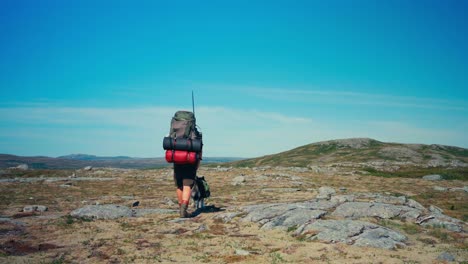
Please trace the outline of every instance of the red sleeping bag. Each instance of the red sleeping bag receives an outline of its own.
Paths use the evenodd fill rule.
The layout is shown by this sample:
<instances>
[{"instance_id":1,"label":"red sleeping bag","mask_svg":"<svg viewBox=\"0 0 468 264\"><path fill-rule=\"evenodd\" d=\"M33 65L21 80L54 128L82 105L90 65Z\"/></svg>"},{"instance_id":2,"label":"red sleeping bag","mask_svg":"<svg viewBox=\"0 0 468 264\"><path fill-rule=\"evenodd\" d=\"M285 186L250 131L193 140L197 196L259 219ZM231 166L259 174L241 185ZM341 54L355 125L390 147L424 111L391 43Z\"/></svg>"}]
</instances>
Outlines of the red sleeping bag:
<instances>
[{"instance_id":1,"label":"red sleeping bag","mask_svg":"<svg viewBox=\"0 0 468 264\"><path fill-rule=\"evenodd\" d=\"M167 150L165 155L166 161L170 163L183 164L194 164L198 162L198 161L202 159L202 155L201 152L192 152L181 150Z\"/></svg>"}]
</instances>

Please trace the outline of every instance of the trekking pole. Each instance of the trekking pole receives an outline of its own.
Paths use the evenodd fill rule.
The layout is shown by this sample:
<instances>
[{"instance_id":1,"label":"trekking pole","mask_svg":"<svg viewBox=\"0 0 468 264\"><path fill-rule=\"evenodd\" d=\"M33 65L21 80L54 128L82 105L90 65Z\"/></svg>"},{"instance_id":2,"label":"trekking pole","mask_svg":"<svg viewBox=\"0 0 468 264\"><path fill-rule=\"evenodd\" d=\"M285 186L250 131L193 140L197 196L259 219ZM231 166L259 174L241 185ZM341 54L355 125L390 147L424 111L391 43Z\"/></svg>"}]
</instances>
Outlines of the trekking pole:
<instances>
[{"instance_id":1,"label":"trekking pole","mask_svg":"<svg viewBox=\"0 0 468 264\"><path fill-rule=\"evenodd\" d=\"M195 117L195 113L194 100L194 93L192 89L192 105L194 117Z\"/></svg>"}]
</instances>

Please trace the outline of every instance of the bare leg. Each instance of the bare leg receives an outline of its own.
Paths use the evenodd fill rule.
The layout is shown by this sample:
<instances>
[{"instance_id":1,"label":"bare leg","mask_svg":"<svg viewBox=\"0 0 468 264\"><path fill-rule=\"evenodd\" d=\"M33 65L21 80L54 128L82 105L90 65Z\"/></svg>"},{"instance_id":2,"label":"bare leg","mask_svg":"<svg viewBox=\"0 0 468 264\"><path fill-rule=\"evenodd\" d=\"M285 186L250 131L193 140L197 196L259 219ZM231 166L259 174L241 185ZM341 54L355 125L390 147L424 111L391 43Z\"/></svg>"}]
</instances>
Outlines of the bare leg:
<instances>
[{"instance_id":1,"label":"bare leg","mask_svg":"<svg viewBox=\"0 0 468 264\"><path fill-rule=\"evenodd\" d=\"M188 208L189 201L191 194L191 187L189 186L183 186L182 195L182 202L180 208L180 217L185 218L190 216L187 211L187 206Z\"/></svg>"},{"instance_id":2,"label":"bare leg","mask_svg":"<svg viewBox=\"0 0 468 264\"><path fill-rule=\"evenodd\" d=\"M191 193L191 187L189 186L183 186L182 198L182 202L185 203L186 201L187 205L190 199Z\"/></svg>"},{"instance_id":3,"label":"bare leg","mask_svg":"<svg viewBox=\"0 0 468 264\"><path fill-rule=\"evenodd\" d=\"M183 190L178 188L176 189L178 201L179 207L182 203L183 198L182 200L182 198Z\"/></svg>"}]
</instances>

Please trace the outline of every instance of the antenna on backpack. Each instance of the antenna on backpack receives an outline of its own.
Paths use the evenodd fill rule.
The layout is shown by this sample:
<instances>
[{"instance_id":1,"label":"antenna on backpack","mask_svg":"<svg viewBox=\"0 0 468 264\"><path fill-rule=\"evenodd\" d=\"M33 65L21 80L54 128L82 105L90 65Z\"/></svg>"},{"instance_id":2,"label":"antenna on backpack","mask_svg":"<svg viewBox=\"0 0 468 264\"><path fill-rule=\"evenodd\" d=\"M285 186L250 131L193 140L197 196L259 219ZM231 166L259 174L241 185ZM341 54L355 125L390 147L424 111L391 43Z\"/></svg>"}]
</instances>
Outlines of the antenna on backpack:
<instances>
[{"instance_id":1,"label":"antenna on backpack","mask_svg":"<svg viewBox=\"0 0 468 264\"><path fill-rule=\"evenodd\" d=\"M194 100L194 93L192 89L192 103L193 113L195 117L195 113Z\"/></svg>"}]
</instances>

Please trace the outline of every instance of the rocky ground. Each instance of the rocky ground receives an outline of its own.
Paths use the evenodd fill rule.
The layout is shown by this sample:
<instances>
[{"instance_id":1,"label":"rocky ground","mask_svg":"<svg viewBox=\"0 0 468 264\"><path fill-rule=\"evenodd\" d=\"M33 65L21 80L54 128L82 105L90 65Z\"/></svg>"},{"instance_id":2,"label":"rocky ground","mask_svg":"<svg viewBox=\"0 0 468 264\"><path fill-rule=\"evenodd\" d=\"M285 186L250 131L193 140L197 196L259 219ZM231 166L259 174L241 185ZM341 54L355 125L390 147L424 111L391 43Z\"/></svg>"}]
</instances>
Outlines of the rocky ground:
<instances>
[{"instance_id":1,"label":"rocky ground","mask_svg":"<svg viewBox=\"0 0 468 264\"><path fill-rule=\"evenodd\" d=\"M325 172L312 168L257 167L253 168L203 167L199 171L210 183L212 197L208 199L206 209L194 211L194 218L179 219L171 169L145 170L111 169L88 168L84 170L8 170L0 171L0 263L206 263L435 263L456 262L463 263L468 261L467 225L468 215L467 182L460 180L444 180L434 175L423 178L388 178L354 174L337 170Z\"/></svg>"}]
</instances>

